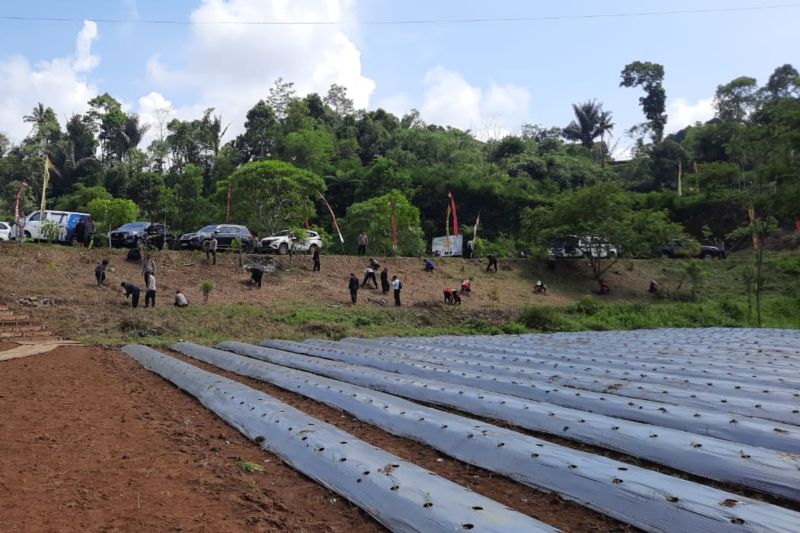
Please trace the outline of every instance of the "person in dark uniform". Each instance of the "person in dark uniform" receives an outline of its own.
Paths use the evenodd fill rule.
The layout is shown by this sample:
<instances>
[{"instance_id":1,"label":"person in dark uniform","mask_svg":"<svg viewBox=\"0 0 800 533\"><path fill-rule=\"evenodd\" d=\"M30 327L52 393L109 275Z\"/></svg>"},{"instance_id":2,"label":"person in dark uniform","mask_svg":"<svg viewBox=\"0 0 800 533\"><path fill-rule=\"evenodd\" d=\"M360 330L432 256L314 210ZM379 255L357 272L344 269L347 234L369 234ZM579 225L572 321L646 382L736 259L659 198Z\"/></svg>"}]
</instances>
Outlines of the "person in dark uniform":
<instances>
[{"instance_id":1,"label":"person in dark uniform","mask_svg":"<svg viewBox=\"0 0 800 533\"><path fill-rule=\"evenodd\" d=\"M108 259L104 259L101 263L96 266L95 271L95 275L98 286L102 286L106 279L106 270L109 263Z\"/></svg>"},{"instance_id":2,"label":"person in dark uniform","mask_svg":"<svg viewBox=\"0 0 800 533\"><path fill-rule=\"evenodd\" d=\"M320 270L320 252L318 247L315 247L312 258L313 260L313 271L315 272L319 272Z\"/></svg>"},{"instance_id":3,"label":"person in dark uniform","mask_svg":"<svg viewBox=\"0 0 800 533\"><path fill-rule=\"evenodd\" d=\"M487 258L489 262L486 269L486 272L488 272L493 268L495 273L497 272L498 268L498 263L497 256L494 254L488 254Z\"/></svg>"},{"instance_id":4,"label":"person in dark uniform","mask_svg":"<svg viewBox=\"0 0 800 533\"><path fill-rule=\"evenodd\" d=\"M137 308L138 306L140 294L140 288L135 284L123 281L121 284L121 290L126 298L131 297L131 304L133 308Z\"/></svg>"},{"instance_id":5,"label":"person in dark uniform","mask_svg":"<svg viewBox=\"0 0 800 533\"><path fill-rule=\"evenodd\" d=\"M390 285L388 277L388 271L387 267L384 267L380 274L380 278L382 290L382 294L388 294L390 289Z\"/></svg>"},{"instance_id":6,"label":"person in dark uniform","mask_svg":"<svg viewBox=\"0 0 800 533\"><path fill-rule=\"evenodd\" d=\"M357 277L351 272L349 280L349 289L352 303L355 304L357 303L357 293L359 289L359 282Z\"/></svg>"}]
</instances>

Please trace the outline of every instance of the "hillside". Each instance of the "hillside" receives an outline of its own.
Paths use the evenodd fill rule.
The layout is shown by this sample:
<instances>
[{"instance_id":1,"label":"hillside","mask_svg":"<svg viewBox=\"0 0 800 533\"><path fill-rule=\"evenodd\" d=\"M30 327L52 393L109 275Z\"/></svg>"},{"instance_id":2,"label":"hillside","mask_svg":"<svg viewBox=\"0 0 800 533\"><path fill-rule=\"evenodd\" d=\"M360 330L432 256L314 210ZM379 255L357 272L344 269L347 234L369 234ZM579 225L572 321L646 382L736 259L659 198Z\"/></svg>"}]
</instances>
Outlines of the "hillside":
<instances>
[{"instance_id":1,"label":"hillside","mask_svg":"<svg viewBox=\"0 0 800 533\"><path fill-rule=\"evenodd\" d=\"M265 277L261 291L247 284L249 274L239 267L237 255L220 253L217 266L210 266L198 252L154 252L158 276L158 308L131 310L125 299L115 293L121 281L131 280L142 287L140 265L125 261L125 250L91 250L34 244L0 244L0 301L14 305L22 298L48 299L54 303L25 311L45 320L59 335L92 343L120 344L132 341L160 344L182 338L209 342L235 335L239 338L256 340L270 335L291 338L324 337L494 332L522 327L517 323L524 308L551 308L555 314L575 309L573 304L594 293L596 286L582 262L571 262L551 271L544 262L526 259L501 259L499 273L485 273L486 260L438 259L436 273L424 273L420 258L376 258L403 281L403 307L392 307L391 296L372 289L360 290L358 306L350 306L346 282L351 271L361 276L368 258L322 255L322 273L312 273L309 256L296 256L291 267L287 257L275 257L279 271ZM688 293L684 270L688 261L656 260L619 261L605 277L612 290L610 295L593 299L615 313L621 306L659 304L647 307L662 310L695 304L672 304L646 293L649 279L658 279L663 292L677 292L684 300ZM743 298L736 276L747 256L703 263L709 274L699 294L714 301L722 296L741 311ZM796 261L792 256L785 256L783 271L776 268L772 295L789 295ZM473 294L464 298L460 308L441 304L443 287L456 287L465 279L472 278ZM541 327L538 315L528 324L537 329L605 328L595 320L587 326L560 321ZM108 287L96 288L93 267L103 258L110 259ZM173 308L172 298L177 288L183 290L193 305L186 309ZM203 304L200 284L208 278L216 284L207 304ZM538 278L548 284L548 295L534 294L532 288ZM778 308L772 313L789 321L782 325L798 327L793 316Z\"/></svg>"}]
</instances>

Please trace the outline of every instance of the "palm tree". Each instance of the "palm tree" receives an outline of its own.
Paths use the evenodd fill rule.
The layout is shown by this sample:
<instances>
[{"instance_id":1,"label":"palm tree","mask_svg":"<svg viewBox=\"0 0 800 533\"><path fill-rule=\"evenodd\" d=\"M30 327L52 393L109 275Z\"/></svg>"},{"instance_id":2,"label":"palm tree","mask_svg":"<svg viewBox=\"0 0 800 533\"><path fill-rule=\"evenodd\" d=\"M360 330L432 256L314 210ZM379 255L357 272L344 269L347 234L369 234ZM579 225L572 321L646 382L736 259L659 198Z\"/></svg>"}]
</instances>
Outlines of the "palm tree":
<instances>
[{"instance_id":1,"label":"palm tree","mask_svg":"<svg viewBox=\"0 0 800 533\"><path fill-rule=\"evenodd\" d=\"M578 104L572 104L576 119L571 122L567 127L562 130L562 134L566 139L574 141L579 141L581 145L589 149L593 148L595 139L600 137L603 142L606 134L610 133L614 126L611 112L602 110L602 104L593 100Z\"/></svg>"}]
</instances>

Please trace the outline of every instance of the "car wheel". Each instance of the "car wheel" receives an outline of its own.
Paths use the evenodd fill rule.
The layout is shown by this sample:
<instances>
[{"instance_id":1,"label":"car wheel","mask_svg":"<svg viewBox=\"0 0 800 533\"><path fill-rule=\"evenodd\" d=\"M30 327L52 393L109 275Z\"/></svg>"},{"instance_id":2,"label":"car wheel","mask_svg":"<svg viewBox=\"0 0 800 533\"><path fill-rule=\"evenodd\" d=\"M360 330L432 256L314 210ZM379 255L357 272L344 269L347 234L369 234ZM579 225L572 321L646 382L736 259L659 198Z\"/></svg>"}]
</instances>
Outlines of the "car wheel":
<instances>
[{"instance_id":1,"label":"car wheel","mask_svg":"<svg viewBox=\"0 0 800 533\"><path fill-rule=\"evenodd\" d=\"M289 251L289 246L285 243L281 243L278 249L278 253L281 255L287 255Z\"/></svg>"},{"instance_id":2,"label":"car wheel","mask_svg":"<svg viewBox=\"0 0 800 533\"><path fill-rule=\"evenodd\" d=\"M616 252L612 251L611 250L608 254L608 258L611 259L615 259L617 255Z\"/></svg>"},{"instance_id":3,"label":"car wheel","mask_svg":"<svg viewBox=\"0 0 800 533\"><path fill-rule=\"evenodd\" d=\"M31 233L28 231L24 231L24 237L27 239L31 239L32 237Z\"/></svg>"},{"instance_id":4,"label":"car wheel","mask_svg":"<svg viewBox=\"0 0 800 533\"><path fill-rule=\"evenodd\" d=\"M316 244L314 244L310 246L308 252L313 255L319 248Z\"/></svg>"},{"instance_id":5,"label":"car wheel","mask_svg":"<svg viewBox=\"0 0 800 533\"><path fill-rule=\"evenodd\" d=\"M703 253L701 257L704 260L709 260L713 259L713 254L706 252L707 253Z\"/></svg>"}]
</instances>

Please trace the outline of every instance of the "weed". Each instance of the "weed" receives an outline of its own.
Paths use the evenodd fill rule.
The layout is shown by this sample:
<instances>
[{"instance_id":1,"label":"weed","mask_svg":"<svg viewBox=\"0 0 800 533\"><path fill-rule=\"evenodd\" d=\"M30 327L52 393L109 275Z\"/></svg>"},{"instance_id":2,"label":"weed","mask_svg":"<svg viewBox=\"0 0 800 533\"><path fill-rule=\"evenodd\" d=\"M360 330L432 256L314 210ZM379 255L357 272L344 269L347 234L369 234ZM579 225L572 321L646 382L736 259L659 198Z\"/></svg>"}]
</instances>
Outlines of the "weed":
<instances>
[{"instance_id":1,"label":"weed","mask_svg":"<svg viewBox=\"0 0 800 533\"><path fill-rule=\"evenodd\" d=\"M203 295L204 304L208 304L208 299L215 286L214 282L211 280L204 280L201 284L200 288Z\"/></svg>"},{"instance_id":2,"label":"weed","mask_svg":"<svg viewBox=\"0 0 800 533\"><path fill-rule=\"evenodd\" d=\"M264 467L254 463L244 461L239 459L240 460L236 460L236 466L245 472L249 473L262 472L264 471Z\"/></svg>"}]
</instances>

